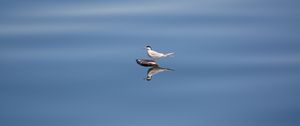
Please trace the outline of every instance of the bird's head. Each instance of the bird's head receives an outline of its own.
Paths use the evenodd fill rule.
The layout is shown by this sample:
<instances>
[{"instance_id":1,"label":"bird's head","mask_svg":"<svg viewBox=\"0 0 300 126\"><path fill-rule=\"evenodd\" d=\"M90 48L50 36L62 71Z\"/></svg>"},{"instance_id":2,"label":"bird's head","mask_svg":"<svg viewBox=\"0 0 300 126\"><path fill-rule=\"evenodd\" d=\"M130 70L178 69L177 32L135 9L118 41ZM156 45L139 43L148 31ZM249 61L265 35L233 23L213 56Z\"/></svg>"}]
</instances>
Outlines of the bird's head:
<instances>
[{"instance_id":1,"label":"bird's head","mask_svg":"<svg viewBox=\"0 0 300 126\"><path fill-rule=\"evenodd\" d=\"M148 50L152 50L152 47L148 45L144 47Z\"/></svg>"}]
</instances>

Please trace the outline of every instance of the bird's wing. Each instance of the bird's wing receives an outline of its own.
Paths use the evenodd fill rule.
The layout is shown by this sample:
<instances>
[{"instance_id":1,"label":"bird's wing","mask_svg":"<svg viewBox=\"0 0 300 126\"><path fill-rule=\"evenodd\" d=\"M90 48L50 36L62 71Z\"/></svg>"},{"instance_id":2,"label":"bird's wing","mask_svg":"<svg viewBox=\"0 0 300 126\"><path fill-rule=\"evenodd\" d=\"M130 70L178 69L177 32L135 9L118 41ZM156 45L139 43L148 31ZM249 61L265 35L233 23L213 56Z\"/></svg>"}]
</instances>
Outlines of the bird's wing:
<instances>
[{"instance_id":1,"label":"bird's wing","mask_svg":"<svg viewBox=\"0 0 300 126\"><path fill-rule=\"evenodd\" d=\"M149 54L153 56L157 56L160 57L164 55L164 54L151 50L150 52L149 50Z\"/></svg>"},{"instance_id":2,"label":"bird's wing","mask_svg":"<svg viewBox=\"0 0 300 126\"><path fill-rule=\"evenodd\" d=\"M165 56L170 56L176 53L171 52L173 53L166 53Z\"/></svg>"}]
</instances>

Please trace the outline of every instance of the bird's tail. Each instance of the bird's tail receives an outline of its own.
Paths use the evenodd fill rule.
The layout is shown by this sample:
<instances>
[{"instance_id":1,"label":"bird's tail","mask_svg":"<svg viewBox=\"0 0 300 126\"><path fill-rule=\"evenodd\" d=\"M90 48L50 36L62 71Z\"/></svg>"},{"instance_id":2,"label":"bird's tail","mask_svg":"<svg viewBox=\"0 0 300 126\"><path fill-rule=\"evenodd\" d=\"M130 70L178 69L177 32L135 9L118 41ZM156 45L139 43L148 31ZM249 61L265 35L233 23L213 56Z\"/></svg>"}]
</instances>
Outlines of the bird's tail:
<instances>
[{"instance_id":1,"label":"bird's tail","mask_svg":"<svg viewBox=\"0 0 300 126\"><path fill-rule=\"evenodd\" d=\"M167 53L166 55L165 53L165 57L173 56L175 53Z\"/></svg>"}]
</instances>

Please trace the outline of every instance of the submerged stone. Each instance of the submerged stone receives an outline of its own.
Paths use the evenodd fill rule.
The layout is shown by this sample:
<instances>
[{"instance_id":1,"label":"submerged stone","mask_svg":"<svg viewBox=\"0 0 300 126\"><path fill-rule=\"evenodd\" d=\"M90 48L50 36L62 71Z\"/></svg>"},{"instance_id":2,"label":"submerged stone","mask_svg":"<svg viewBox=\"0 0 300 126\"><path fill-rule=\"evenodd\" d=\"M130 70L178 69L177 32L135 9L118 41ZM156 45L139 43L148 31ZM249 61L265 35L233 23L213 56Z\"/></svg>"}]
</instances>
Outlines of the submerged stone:
<instances>
[{"instance_id":1,"label":"submerged stone","mask_svg":"<svg viewBox=\"0 0 300 126\"><path fill-rule=\"evenodd\" d=\"M154 60L144 59L136 59L137 64L142 65L140 66L151 67L158 67L158 65Z\"/></svg>"}]
</instances>

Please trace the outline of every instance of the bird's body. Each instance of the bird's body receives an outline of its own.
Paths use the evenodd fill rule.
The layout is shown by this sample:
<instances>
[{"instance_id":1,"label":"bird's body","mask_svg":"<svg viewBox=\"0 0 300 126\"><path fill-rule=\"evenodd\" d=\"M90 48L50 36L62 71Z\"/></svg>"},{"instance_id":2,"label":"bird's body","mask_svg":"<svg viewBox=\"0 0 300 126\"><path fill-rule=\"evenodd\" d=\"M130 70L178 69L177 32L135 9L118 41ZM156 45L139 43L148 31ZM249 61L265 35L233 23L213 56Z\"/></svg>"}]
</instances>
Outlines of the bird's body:
<instances>
[{"instance_id":1,"label":"bird's body","mask_svg":"<svg viewBox=\"0 0 300 126\"><path fill-rule=\"evenodd\" d=\"M167 57L174 54L175 53L160 53L156 51L152 50L151 46L146 46L148 56L155 60L156 60Z\"/></svg>"}]
</instances>

